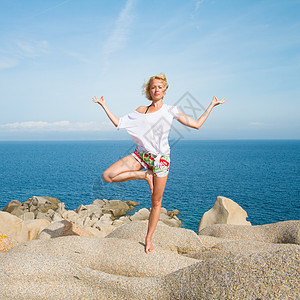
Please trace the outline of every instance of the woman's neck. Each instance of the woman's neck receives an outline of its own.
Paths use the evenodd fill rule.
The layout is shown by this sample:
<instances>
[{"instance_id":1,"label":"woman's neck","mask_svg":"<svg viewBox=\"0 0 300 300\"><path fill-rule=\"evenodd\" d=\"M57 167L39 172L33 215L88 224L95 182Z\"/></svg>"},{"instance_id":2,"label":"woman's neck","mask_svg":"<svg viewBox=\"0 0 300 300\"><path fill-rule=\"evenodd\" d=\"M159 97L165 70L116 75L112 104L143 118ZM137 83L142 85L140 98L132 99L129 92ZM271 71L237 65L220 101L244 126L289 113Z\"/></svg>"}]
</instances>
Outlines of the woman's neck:
<instances>
[{"instance_id":1,"label":"woman's neck","mask_svg":"<svg viewBox=\"0 0 300 300\"><path fill-rule=\"evenodd\" d=\"M163 105L163 99L159 100L152 100L152 102L151 106L157 109L160 109Z\"/></svg>"}]
</instances>

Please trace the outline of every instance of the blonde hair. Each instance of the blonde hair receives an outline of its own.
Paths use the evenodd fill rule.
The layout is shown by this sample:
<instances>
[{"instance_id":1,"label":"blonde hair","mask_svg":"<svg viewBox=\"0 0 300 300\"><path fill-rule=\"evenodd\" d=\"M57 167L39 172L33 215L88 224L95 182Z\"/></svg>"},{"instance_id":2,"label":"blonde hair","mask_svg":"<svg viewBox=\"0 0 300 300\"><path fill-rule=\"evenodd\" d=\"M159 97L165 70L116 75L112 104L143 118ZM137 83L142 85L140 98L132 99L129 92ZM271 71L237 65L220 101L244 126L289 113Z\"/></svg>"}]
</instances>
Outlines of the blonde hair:
<instances>
[{"instance_id":1,"label":"blonde hair","mask_svg":"<svg viewBox=\"0 0 300 300\"><path fill-rule=\"evenodd\" d=\"M150 94L150 90L151 84L153 81L153 80L157 79L162 81L164 86L164 90L165 92L168 88L168 85L166 75L162 73L159 74L151 77L150 78L147 83L144 84L143 88L143 92L146 96L147 99L152 100L152 98Z\"/></svg>"}]
</instances>

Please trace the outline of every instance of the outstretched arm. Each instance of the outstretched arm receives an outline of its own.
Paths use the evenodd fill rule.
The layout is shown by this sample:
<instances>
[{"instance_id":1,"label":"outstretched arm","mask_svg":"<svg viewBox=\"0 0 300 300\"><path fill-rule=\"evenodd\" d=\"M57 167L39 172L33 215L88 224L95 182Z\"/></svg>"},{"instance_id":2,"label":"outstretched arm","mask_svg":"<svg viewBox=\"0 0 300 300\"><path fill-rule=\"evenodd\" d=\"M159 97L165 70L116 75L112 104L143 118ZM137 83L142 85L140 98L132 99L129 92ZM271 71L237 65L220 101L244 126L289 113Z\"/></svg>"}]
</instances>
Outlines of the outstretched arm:
<instances>
[{"instance_id":1,"label":"outstretched arm","mask_svg":"<svg viewBox=\"0 0 300 300\"><path fill-rule=\"evenodd\" d=\"M195 120L187 115L179 111L180 115L179 113L178 121L184 125L185 125L192 128L198 129L201 127L208 117L214 106L225 103L227 101L223 98L222 100L219 100L214 96L212 101L207 109L201 116L199 119Z\"/></svg>"},{"instance_id":2,"label":"outstretched arm","mask_svg":"<svg viewBox=\"0 0 300 300\"><path fill-rule=\"evenodd\" d=\"M99 99L95 96L96 97L92 98L93 102L97 103L102 106L102 107L113 124L117 127L119 122L119 119L110 111L106 105L105 101L103 96L99 97L101 98Z\"/></svg>"}]
</instances>

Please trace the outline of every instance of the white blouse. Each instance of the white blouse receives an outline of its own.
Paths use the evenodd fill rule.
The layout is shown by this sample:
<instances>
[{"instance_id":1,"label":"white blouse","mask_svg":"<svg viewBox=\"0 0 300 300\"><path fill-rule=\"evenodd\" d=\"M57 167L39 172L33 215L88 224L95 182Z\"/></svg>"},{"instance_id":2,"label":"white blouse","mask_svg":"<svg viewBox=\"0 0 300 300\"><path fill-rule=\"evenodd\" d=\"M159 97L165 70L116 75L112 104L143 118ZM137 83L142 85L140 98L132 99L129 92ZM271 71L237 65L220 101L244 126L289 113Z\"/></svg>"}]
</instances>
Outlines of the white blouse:
<instances>
[{"instance_id":1,"label":"white blouse","mask_svg":"<svg viewBox=\"0 0 300 300\"><path fill-rule=\"evenodd\" d=\"M162 155L166 155L170 153L170 149L169 145L168 140L169 133L171 128L173 119L178 119L179 113L177 106L172 106L164 104L158 111L151 113L142 113L135 111L128 114L120 118L117 128L120 129L126 129L129 134L136 145L138 146L138 150L144 152L149 152L157 156L158 161Z\"/></svg>"}]
</instances>

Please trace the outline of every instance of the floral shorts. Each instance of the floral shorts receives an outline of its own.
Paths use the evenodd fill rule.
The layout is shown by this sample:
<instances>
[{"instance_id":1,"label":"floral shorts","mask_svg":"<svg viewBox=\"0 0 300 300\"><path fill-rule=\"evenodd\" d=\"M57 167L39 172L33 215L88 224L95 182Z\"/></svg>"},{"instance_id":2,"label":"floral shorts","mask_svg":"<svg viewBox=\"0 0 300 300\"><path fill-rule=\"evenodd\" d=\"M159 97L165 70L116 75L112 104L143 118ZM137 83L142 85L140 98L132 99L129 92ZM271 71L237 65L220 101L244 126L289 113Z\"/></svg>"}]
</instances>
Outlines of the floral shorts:
<instances>
[{"instance_id":1,"label":"floral shorts","mask_svg":"<svg viewBox=\"0 0 300 300\"><path fill-rule=\"evenodd\" d=\"M168 175L169 171L170 159L169 155L162 155L159 160L159 162L156 158L157 156L151 153L147 152L141 152L136 149L135 149L134 153L131 154L141 163L141 165L146 169L148 169L153 171L154 176L160 177L164 177Z\"/></svg>"}]
</instances>

